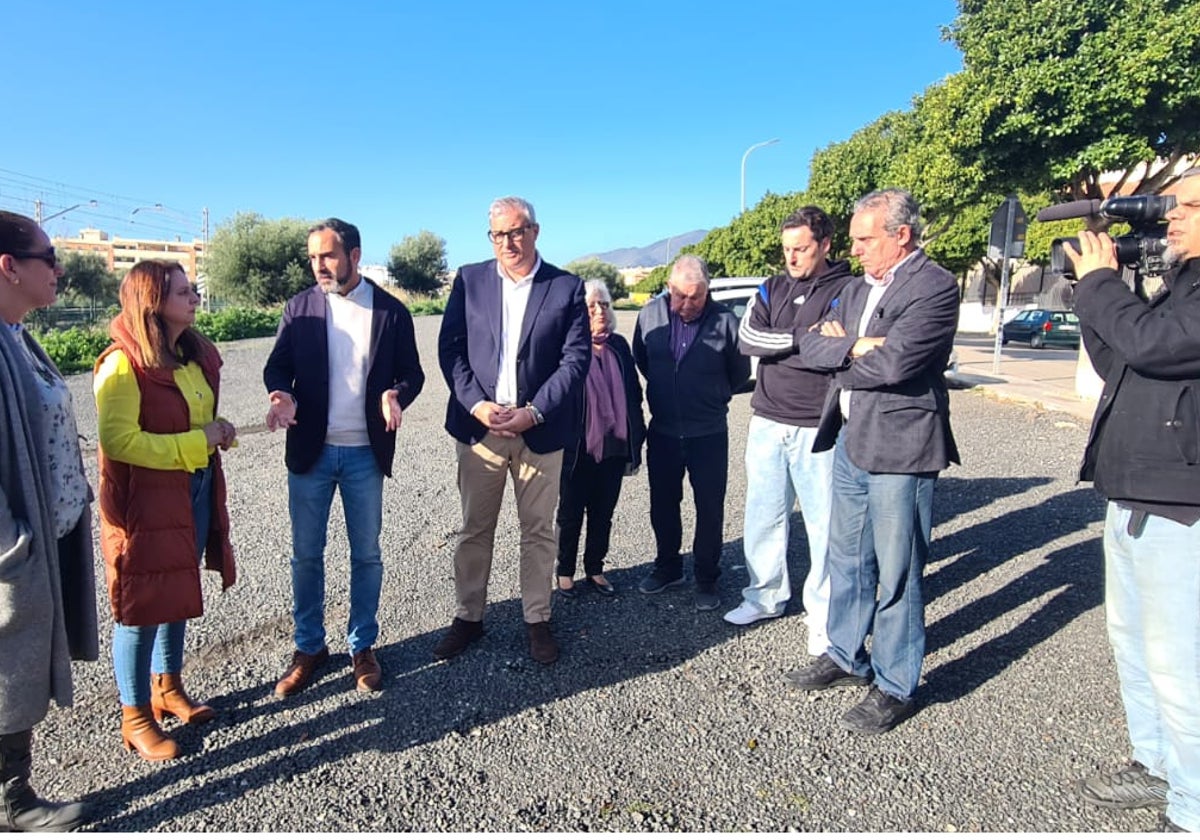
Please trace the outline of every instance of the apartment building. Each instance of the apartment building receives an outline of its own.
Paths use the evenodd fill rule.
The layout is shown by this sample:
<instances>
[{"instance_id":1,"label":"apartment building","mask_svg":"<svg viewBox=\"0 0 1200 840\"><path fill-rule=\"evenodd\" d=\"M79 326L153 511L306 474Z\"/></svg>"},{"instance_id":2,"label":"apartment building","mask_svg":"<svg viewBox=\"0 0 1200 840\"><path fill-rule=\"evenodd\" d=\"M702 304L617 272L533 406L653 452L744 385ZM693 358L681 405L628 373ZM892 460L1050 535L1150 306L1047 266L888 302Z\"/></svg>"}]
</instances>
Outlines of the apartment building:
<instances>
[{"instance_id":1,"label":"apartment building","mask_svg":"<svg viewBox=\"0 0 1200 840\"><path fill-rule=\"evenodd\" d=\"M188 242L177 239L172 241L137 238L111 237L107 232L93 228L81 230L78 237L70 238L61 237L54 239L53 244L58 250L100 254L105 259L109 269L122 276L138 262L147 259L161 259L179 262L190 277L200 281L200 265L204 251L204 242L198 238Z\"/></svg>"}]
</instances>

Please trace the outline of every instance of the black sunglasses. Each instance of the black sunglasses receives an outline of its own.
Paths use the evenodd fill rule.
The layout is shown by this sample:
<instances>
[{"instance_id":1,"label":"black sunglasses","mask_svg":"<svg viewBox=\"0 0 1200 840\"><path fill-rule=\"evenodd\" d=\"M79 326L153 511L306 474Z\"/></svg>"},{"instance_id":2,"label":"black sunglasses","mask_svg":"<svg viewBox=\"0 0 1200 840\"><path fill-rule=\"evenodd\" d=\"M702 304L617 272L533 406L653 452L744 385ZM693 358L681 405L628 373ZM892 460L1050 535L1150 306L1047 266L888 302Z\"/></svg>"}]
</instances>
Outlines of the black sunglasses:
<instances>
[{"instance_id":1,"label":"black sunglasses","mask_svg":"<svg viewBox=\"0 0 1200 840\"><path fill-rule=\"evenodd\" d=\"M54 269L58 264L57 256L54 247L50 247L47 251L41 252L9 252L10 256L17 259L37 259L43 261L50 269Z\"/></svg>"}]
</instances>

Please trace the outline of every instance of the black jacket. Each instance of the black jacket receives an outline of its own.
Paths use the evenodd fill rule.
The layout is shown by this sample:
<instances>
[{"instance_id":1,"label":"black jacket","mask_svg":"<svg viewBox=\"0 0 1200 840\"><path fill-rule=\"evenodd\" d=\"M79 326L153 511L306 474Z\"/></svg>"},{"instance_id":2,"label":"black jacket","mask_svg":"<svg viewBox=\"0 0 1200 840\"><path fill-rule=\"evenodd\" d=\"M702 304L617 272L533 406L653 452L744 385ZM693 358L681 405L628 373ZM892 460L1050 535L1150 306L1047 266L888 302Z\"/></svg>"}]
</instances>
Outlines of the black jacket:
<instances>
[{"instance_id":1,"label":"black jacket","mask_svg":"<svg viewBox=\"0 0 1200 840\"><path fill-rule=\"evenodd\" d=\"M746 355L759 357L755 390L750 402L755 414L782 424L815 428L818 424L832 374L807 367L797 354L795 337L821 321L836 305L844 288L853 278L847 260L827 263L825 270L815 278L796 280L785 273L767 279L751 298L739 328L739 349Z\"/></svg>"},{"instance_id":2,"label":"black jacket","mask_svg":"<svg viewBox=\"0 0 1200 840\"><path fill-rule=\"evenodd\" d=\"M1075 310L1081 321L1083 338L1093 364L1105 384L1093 422L1080 473L1081 480L1092 480L1107 499L1180 506L1200 506L1200 259L1194 259L1165 277L1165 290L1148 303L1137 297L1121 280L1116 272L1108 269L1093 271L1081 278L1075 290Z\"/></svg>"},{"instance_id":3,"label":"black jacket","mask_svg":"<svg viewBox=\"0 0 1200 840\"><path fill-rule=\"evenodd\" d=\"M642 461L642 448L646 433L642 403L643 395L634 360L628 343L625 338L613 332L608 341L608 347L615 352L624 385L627 410L627 440L629 447L626 471L627 475L639 467ZM585 435L587 413L586 408L586 385L580 389L580 401L582 406L579 412L582 422L577 426L575 439L564 447L563 476L571 475L579 458L587 457Z\"/></svg>"},{"instance_id":4,"label":"black jacket","mask_svg":"<svg viewBox=\"0 0 1200 840\"><path fill-rule=\"evenodd\" d=\"M749 379L750 360L737 349L738 318L725 306L709 298L701 315L696 339L677 364L672 351L668 295L664 295L651 300L639 313L632 348L637 367L645 379L651 431L665 436L682 438L699 437L726 432L728 404L735 391Z\"/></svg>"}]
</instances>

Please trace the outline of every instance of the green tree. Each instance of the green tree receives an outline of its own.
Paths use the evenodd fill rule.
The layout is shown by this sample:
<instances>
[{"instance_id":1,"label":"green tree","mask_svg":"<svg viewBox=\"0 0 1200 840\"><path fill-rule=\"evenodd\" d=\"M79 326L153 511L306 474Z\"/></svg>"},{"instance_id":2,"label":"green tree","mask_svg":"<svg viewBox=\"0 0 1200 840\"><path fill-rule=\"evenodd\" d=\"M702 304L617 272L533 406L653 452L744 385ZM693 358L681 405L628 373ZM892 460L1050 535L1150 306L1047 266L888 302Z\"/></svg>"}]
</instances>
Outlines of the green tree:
<instances>
[{"instance_id":1,"label":"green tree","mask_svg":"<svg viewBox=\"0 0 1200 840\"><path fill-rule=\"evenodd\" d=\"M565 270L574 274L586 280L600 280L605 283L614 301L627 297L629 293L617 267L598 258L592 257L573 261L564 266Z\"/></svg>"},{"instance_id":2,"label":"green tree","mask_svg":"<svg viewBox=\"0 0 1200 840\"><path fill-rule=\"evenodd\" d=\"M213 295L249 305L266 306L282 302L313 284L314 280L308 263L307 242L309 223L293 218L270 220L256 213L240 213L217 228L210 242L204 261L205 272Z\"/></svg>"},{"instance_id":3,"label":"green tree","mask_svg":"<svg viewBox=\"0 0 1200 840\"><path fill-rule=\"evenodd\" d=\"M103 308L118 301L121 278L114 272L109 270L106 261L100 254L74 251L65 251L62 258L63 276L59 283L64 292L59 298L64 301L88 306L94 315L97 308Z\"/></svg>"},{"instance_id":4,"label":"green tree","mask_svg":"<svg viewBox=\"0 0 1200 840\"><path fill-rule=\"evenodd\" d=\"M400 287L406 291L423 294L434 294L440 289L447 270L446 241L425 229L414 236L407 236L399 243L392 246L389 257L388 272Z\"/></svg>"},{"instance_id":5,"label":"green tree","mask_svg":"<svg viewBox=\"0 0 1200 840\"><path fill-rule=\"evenodd\" d=\"M1053 189L1070 198L1105 198L1101 173L1122 173L1109 195L1129 183L1138 192L1156 191L1174 180L1174 164L1195 157L1200 147L1200 28L1200 0L979 0L959 0L959 16L946 34L963 52L964 68L957 83L964 92L947 103L946 120L955 127L949 145L962 166L978 166L990 188L998 192Z\"/></svg>"}]
</instances>

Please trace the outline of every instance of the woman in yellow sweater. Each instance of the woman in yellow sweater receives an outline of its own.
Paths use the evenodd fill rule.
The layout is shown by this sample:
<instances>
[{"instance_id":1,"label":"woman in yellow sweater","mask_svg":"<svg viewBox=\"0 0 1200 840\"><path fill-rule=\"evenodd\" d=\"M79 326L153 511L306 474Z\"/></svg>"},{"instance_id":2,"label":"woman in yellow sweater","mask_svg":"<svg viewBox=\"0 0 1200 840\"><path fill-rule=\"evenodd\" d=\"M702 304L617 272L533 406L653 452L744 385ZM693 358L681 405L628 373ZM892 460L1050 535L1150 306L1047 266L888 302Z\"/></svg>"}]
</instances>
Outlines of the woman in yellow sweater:
<instances>
[{"instance_id":1,"label":"woman in yellow sweater","mask_svg":"<svg viewBox=\"0 0 1200 840\"><path fill-rule=\"evenodd\" d=\"M200 558L206 557L207 567L221 572L226 589L235 579L220 453L235 442L236 429L217 415L221 359L214 345L193 328L199 296L178 263L150 259L136 264L121 283L121 312L109 327L113 343L96 361L94 386L99 428L101 542L114 621L113 662L123 710L121 732L124 745L151 761L177 757L179 746L158 727L163 717L174 716L186 723L203 723L215 717L213 708L194 703L184 691L181 679L186 619L203 614L199 570Z\"/></svg>"}]
</instances>

